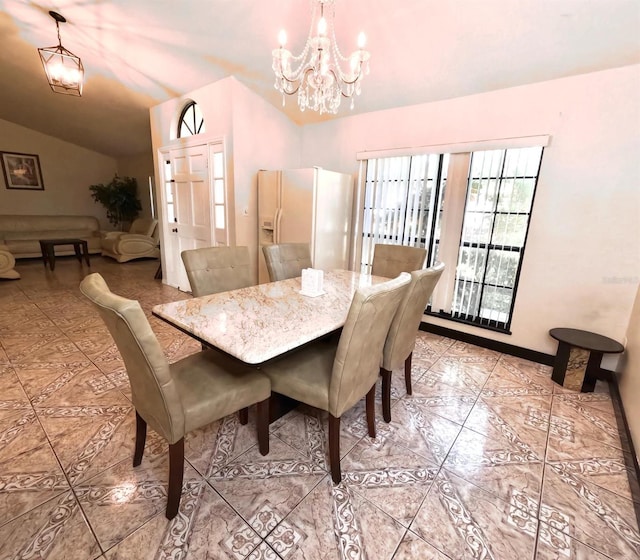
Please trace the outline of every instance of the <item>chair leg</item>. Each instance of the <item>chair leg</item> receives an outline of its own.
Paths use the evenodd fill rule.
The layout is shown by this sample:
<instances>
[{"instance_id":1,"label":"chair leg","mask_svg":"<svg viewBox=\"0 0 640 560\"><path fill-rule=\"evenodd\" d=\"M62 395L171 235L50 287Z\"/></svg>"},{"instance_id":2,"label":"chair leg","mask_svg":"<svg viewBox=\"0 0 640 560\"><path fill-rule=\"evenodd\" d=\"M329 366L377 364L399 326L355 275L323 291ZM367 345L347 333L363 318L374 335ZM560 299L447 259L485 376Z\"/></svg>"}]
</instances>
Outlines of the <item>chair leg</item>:
<instances>
[{"instance_id":1,"label":"chair leg","mask_svg":"<svg viewBox=\"0 0 640 560\"><path fill-rule=\"evenodd\" d=\"M182 438L174 444L169 444L169 456L170 462L169 475L168 498L166 512L165 514L167 519L171 520L177 515L180 503L181 497L184 468L184 438Z\"/></svg>"},{"instance_id":2,"label":"chair leg","mask_svg":"<svg viewBox=\"0 0 640 560\"><path fill-rule=\"evenodd\" d=\"M383 418L385 422L389 423L391 420L390 404L391 384L391 380L392 372L383 368L380 368L380 373L382 376L382 398Z\"/></svg>"},{"instance_id":3,"label":"chair leg","mask_svg":"<svg viewBox=\"0 0 640 560\"><path fill-rule=\"evenodd\" d=\"M238 411L238 415L240 424L245 425L248 423L248 414L249 410L248 407L244 407L246 408L243 408Z\"/></svg>"},{"instance_id":4,"label":"chair leg","mask_svg":"<svg viewBox=\"0 0 640 560\"><path fill-rule=\"evenodd\" d=\"M340 454L340 417L335 417L329 413L329 448L330 464L332 479L335 484L339 484L341 481Z\"/></svg>"},{"instance_id":5,"label":"chair leg","mask_svg":"<svg viewBox=\"0 0 640 560\"><path fill-rule=\"evenodd\" d=\"M405 379L406 391L408 395L412 395L411 373L412 363L412 354L411 352L407 358L406 357L405 364Z\"/></svg>"},{"instance_id":6,"label":"chair leg","mask_svg":"<svg viewBox=\"0 0 640 560\"><path fill-rule=\"evenodd\" d=\"M136 412L136 430L135 449L134 453L133 466L136 467L140 465L143 455L146 439L147 428L147 424L145 420Z\"/></svg>"},{"instance_id":7,"label":"chair leg","mask_svg":"<svg viewBox=\"0 0 640 560\"><path fill-rule=\"evenodd\" d=\"M269 454L269 403L270 399L266 399L256 404L256 413L257 435L260 452L262 456Z\"/></svg>"},{"instance_id":8,"label":"chair leg","mask_svg":"<svg viewBox=\"0 0 640 560\"><path fill-rule=\"evenodd\" d=\"M376 385L375 382L368 392L366 396L366 414L368 430L369 435L372 439L376 437L375 420L375 393Z\"/></svg>"}]
</instances>

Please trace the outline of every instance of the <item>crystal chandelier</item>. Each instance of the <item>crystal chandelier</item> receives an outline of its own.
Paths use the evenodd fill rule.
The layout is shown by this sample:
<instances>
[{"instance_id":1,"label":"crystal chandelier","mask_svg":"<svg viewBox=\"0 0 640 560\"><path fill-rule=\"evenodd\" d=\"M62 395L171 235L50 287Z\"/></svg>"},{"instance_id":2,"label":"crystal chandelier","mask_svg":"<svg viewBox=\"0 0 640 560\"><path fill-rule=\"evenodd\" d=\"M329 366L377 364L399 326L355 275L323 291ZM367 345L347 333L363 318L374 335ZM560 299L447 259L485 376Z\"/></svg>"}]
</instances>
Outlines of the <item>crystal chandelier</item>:
<instances>
[{"instance_id":1,"label":"crystal chandelier","mask_svg":"<svg viewBox=\"0 0 640 560\"><path fill-rule=\"evenodd\" d=\"M346 57L341 54L336 41L334 25L335 9L334 0L313 0L314 6L310 30L304 49L300 55L294 56L285 48L286 34L284 30L280 32L279 38L280 48L273 50L273 68L276 77L274 87L282 93L284 107L285 95L297 95L300 110L310 109L321 113L337 113L342 97L351 98L351 108L354 108L354 95L361 94L361 81L364 74L369 72L369 63L370 53L364 50L365 36L362 32L358 38L358 50ZM341 67L343 63L347 70Z\"/></svg>"},{"instance_id":2,"label":"crystal chandelier","mask_svg":"<svg viewBox=\"0 0 640 560\"><path fill-rule=\"evenodd\" d=\"M50 86L53 91L57 93L81 96L83 87L84 71L83 65L80 58L69 51L62 46L61 41L59 27L59 23L66 23L66 18L58 13L53 11L49 11L49 15L55 20L56 24L58 40L58 45L44 48L39 48L38 50Z\"/></svg>"}]
</instances>

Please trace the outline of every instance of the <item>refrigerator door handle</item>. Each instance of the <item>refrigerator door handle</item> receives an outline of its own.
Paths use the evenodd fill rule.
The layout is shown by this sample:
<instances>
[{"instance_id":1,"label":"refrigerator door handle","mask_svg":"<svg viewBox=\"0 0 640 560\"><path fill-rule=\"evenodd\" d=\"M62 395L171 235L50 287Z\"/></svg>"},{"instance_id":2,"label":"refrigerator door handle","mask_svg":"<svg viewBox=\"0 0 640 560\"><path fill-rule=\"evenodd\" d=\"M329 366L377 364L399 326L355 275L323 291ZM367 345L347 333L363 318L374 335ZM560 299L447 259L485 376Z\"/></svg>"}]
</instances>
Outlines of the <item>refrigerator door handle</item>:
<instances>
[{"instance_id":1,"label":"refrigerator door handle","mask_svg":"<svg viewBox=\"0 0 640 560\"><path fill-rule=\"evenodd\" d=\"M282 208L277 208L274 223L274 236L273 234L274 243L280 243L280 225L282 214Z\"/></svg>"}]
</instances>

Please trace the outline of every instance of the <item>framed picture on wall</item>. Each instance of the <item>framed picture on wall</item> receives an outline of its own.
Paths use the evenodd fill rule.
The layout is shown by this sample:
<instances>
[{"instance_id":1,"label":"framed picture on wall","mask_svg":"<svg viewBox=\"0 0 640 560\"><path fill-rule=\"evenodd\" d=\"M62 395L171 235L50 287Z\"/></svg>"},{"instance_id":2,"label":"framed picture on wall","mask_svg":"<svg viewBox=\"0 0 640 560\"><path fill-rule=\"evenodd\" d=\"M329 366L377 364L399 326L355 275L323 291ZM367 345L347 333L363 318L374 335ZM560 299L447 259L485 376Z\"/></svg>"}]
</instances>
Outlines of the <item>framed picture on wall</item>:
<instances>
[{"instance_id":1,"label":"framed picture on wall","mask_svg":"<svg viewBox=\"0 0 640 560\"><path fill-rule=\"evenodd\" d=\"M7 189L38 190L44 190L41 168L38 155L9 152L0 152L1 156L1 160L5 183Z\"/></svg>"}]
</instances>

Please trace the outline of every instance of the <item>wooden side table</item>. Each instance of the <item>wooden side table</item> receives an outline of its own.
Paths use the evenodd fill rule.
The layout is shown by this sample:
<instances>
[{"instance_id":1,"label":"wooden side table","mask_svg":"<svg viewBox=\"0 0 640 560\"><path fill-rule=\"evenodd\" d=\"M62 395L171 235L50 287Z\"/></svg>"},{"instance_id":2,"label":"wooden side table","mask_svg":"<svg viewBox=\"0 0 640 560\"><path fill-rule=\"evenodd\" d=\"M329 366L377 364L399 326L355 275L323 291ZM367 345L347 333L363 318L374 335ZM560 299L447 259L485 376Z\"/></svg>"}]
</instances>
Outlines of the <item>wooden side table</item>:
<instances>
[{"instance_id":1,"label":"wooden side table","mask_svg":"<svg viewBox=\"0 0 640 560\"><path fill-rule=\"evenodd\" d=\"M620 353L624 351L624 346L618 342L610 338L594 333L577 329L567 328L554 328L549 331L549 335L559 342L552 375L552 381L564 386L566 374L569 372L572 378L582 377L581 392L594 392L603 354L608 353ZM586 357L588 351L588 361Z\"/></svg>"},{"instance_id":2,"label":"wooden side table","mask_svg":"<svg viewBox=\"0 0 640 560\"><path fill-rule=\"evenodd\" d=\"M39 240L45 268L48 262L51 271L55 270L55 245L73 245L76 257L81 264L83 255L87 265L90 268L90 262L87 241L79 238L61 238L59 239L51 239Z\"/></svg>"}]
</instances>

